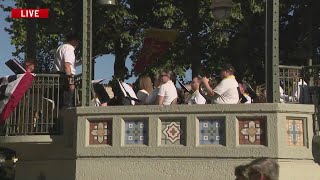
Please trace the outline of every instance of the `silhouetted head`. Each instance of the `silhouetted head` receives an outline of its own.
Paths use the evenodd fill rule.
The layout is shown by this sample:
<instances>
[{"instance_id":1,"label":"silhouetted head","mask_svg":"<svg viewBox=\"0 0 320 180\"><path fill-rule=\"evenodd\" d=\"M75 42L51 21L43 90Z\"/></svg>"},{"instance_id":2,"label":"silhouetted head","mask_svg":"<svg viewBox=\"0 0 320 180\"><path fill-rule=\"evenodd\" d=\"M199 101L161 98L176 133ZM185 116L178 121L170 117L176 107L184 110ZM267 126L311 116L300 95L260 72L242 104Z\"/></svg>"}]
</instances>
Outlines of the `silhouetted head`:
<instances>
[{"instance_id":1,"label":"silhouetted head","mask_svg":"<svg viewBox=\"0 0 320 180\"><path fill-rule=\"evenodd\" d=\"M221 72L220 74L221 78L225 78L231 75L234 75L235 71L234 67L230 64L226 64L222 67Z\"/></svg>"},{"instance_id":2,"label":"silhouetted head","mask_svg":"<svg viewBox=\"0 0 320 180\"><path fill-rule=\"evenodd\" d=\"M74 33L70 33L72 34L68 34L66 37L66 39L67 43L71 44L74 48L77 48L78 47L80 43L80 39L78 35Z\"/></svg>"}]
</instances>

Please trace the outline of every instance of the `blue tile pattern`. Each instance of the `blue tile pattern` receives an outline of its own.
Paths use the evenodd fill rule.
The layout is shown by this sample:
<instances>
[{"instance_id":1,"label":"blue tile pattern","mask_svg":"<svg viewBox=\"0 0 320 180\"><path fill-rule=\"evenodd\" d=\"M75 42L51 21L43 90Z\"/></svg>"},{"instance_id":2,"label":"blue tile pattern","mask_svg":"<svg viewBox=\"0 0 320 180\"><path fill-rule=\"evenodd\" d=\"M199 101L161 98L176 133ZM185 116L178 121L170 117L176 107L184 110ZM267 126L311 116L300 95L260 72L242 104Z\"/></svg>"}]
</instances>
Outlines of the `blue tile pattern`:
<instances>
[{"instance_id":1,"label":"blue tile pattern","mask_svg":"<svg viewBox=\"0 0 320 180\"><path fill-rule=\"evenodd\" d=\"M225 134L224 121L222 120L200 120L199 123L199 143L202 144L220 144L224 145L225 143Z\"/></svg>"},{"instance_id":2,"label":"blue tile pattern","mask_svg":"<svg viewBox=\"0 0 320 180\"><path fill-rule=\"evenodd\" d=\"M146 121L125 121L125 144L144 144L146 145L148 141L147 130Z\"/></svg>"}]
</instances>

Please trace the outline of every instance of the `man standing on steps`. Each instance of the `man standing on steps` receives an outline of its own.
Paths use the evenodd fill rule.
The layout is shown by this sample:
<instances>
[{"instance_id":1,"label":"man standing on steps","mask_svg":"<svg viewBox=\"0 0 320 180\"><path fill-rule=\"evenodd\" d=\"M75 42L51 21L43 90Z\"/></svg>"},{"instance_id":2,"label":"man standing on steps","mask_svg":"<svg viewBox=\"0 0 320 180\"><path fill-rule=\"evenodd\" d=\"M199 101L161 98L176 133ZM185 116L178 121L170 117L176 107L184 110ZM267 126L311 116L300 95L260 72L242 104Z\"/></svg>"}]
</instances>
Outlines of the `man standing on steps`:
<instances>
[{"instance_id":1,"label":"man standing on steps","mask_svg":"<svg viewBox=\"0 0 320 180\"><path fill-rule=\"evenodd\" d=\"M75 50L78 46L80 42L79 37L75 34L71 34L65 37L67 42L63 44L58 47L55 53L54 64L54 69L56 73L61 74L66 77L61 77L63 78L62 83L60 90L60 97L64 97L60 99L60 105L63 105L68 107L72 107L74 104L73 100L74 98L74 93L75 87L74 80L74 76L76 73L76 68L75 70L76 65Z\"/></svg>"}]
</instances>

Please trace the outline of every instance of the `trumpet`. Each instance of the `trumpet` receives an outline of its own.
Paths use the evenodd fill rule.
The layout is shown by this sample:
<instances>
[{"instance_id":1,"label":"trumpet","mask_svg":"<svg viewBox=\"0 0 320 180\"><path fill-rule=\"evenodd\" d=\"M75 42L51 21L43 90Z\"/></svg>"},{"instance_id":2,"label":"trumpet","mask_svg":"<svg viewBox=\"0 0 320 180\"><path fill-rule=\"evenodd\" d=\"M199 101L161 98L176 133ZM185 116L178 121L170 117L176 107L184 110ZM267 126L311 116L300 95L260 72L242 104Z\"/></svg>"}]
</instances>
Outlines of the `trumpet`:
<instances>
[{"instance_id":1,"label":"trumpet","mask_svg":"<svg viewBox=\"0 0 320 180\"><path fill-rule=\"evenodd\" d=\"M209 86L213 89L217 86L218 82L217 78L219 77L218 75L214 74L208 76L204 76L202 77L200 74L199 77L201 79L204 77L207 77L209 80ZM201 83L200 87L200 91L204 93L205 94L207 94L207 91L206 93L205 88L203 84Z\"/></svg>"},{"instance_id":2,"label":"trumpet","mask_svg":"<svg viewBox=\"0 0 320 180\"><path fill-rule=\"evenodd\" d=\"M200 85L199 91L202 96L206 99L207 103L211 103L212 99L212 97L208 95L208 91L207 93L206 89L202 83ZM216 78L218 77L214 74L211 76L207 77L209 80L209 86L213 89L217 86L218 82ZM202 79L202 77L200 76L198 77Z\"/></svg>"}]
</instances>

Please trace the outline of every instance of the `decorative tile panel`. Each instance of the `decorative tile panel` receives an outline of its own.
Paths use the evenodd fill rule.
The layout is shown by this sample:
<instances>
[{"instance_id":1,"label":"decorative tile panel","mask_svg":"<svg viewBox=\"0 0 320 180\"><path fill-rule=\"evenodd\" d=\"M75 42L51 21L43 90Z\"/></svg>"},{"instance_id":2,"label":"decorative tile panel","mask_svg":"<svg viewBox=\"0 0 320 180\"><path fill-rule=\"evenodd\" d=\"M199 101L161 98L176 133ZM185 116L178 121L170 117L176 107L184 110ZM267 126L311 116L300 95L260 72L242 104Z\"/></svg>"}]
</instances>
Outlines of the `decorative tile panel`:
<instances>
[{"instance_id":1,"label":"decorative tile panel","mask_svg":"<svg viewBox=\"0 0 320 180\"><path fill-rule=\"evenodd\" d=\"M106 144L111 145L112 139L112 121L108 120L110 121L89 121L90 128L89 129L89 145L104 144Z\"/></svg>"},{"instance_id":2,"label":"decorative tile panel","mask_svg":"<svg viewBox=\"0 0 320 180\"><path fill-rule=\"evenodd\" d=\"M304 131L303 120L301 119L287 119L286 127L287 131L287 142L289 146L304 146Z\"/></svg>"},{"instance_id":3,"label":"decorative tile panel","mask_svg":"<svg viewBox=\"0 0 320 180\"><path fill-rule=\"evenodd\" d=\"M182 121L161 121L162 128L161 129L162 133L161 134L161 144L166 145L185 145L185 140L184 129L185 131L184 124L180 122Z\"/></svg>"},{"instance_id":4,"label":"decorative tile panel","mask_svg":"<svg viewBox=\"0 0 320 180\"><path fill-rule=\"evenodd\" d=\"M225 144L225 128L224 121L222 120L199 120L199 143L202 144Z\"/></svg>"},{"instance_id":5,"label":"decorative tile panel","mask_svg":"<svg viewBox=\"0 0 320 180\"><path fill-rule=\"evenodd\" d=\"M266 119L264 118L248 119L242 118L238 120L239 124L239 144L260 145L266 145L266 129L265 122L266 124Z\"/></svg>"},{"instance_id":6,"label":"decorative tile panel","mask_svg":"<svg viewBox=\"0 0 320 180\"><path fill-rule=\"evenodd\" d=\"M125 144L147 144L148 140L147 130L146 121L125 121Z\"/></svg>"}]
</instances>

